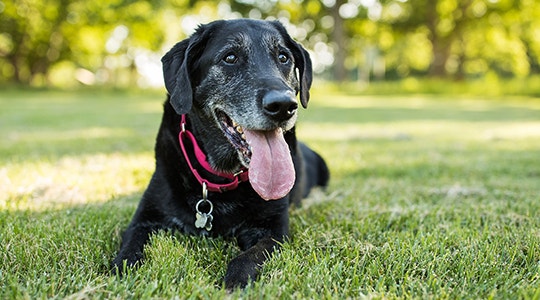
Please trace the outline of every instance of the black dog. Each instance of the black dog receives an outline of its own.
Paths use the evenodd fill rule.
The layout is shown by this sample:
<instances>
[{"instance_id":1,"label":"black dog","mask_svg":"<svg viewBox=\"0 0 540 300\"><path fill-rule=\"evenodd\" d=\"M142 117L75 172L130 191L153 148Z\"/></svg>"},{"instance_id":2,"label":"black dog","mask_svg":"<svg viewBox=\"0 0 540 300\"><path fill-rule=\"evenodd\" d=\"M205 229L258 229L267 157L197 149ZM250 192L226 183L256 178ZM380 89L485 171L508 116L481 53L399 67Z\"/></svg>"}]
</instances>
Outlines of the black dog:
<instances>
[{"instance_id":1,"label":"black dog","mask_svg":"<svg viewBox=\"0 0 540 300\"><path fill-rule=\"evenodd\" d=\"M303 107L307 107L312 79L311 62L308 53L290 37L280 22L242 20L218 21L200 26L190 38L178 43L162 58L165 83L169 95L164 107L164 114L155 147L156 169L130 225L124 234L121 248L113 263L114 270L121 272L124 264L134 267L143 257L143 248L149 239L149 235L161 229L175 229L188 234L235 237L243 252L229 263L224 280L227 288L242 287L255 278L261 265L288 235L288 203L298 203L315 185L326 186L329 176L327 166L320 156L296 140L294 125L297 117L297 93Z\"/></svg>"}]
</instances>

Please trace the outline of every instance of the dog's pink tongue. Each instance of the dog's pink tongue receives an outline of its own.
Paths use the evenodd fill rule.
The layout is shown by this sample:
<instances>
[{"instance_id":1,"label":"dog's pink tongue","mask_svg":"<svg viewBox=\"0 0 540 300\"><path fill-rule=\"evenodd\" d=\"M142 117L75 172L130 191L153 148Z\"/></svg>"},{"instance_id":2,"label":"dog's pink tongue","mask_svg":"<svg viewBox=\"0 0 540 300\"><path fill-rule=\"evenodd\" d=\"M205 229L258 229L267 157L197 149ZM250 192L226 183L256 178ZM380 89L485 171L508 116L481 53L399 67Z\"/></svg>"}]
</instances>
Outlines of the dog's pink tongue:
<instances>
[{"instance_id":1,"label":"dog's pink tongue","mask_svg":"<svg viewBox=\"0 0 540 300\"><path fill-rule=\"evenodd\" d=\"M249 169L249 179L252 186L257 193L265 200L274 200L282 198L286 196L292 188L295 180L295 172L294 167L289 149L282 132L281 127L273 131L256 131L244 130L246 138L251 147L252 154Z\"/></svg>"}]
</instances>

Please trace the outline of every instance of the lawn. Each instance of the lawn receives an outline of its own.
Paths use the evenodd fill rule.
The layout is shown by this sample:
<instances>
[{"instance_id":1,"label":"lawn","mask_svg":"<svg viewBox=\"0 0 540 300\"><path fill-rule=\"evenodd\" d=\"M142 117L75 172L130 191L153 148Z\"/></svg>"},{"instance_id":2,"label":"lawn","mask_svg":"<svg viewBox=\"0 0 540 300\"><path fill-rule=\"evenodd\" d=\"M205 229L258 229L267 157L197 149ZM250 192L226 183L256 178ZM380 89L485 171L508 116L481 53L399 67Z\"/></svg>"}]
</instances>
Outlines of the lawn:
<instances>
[{"instance_id":1,"label":"lawn","mask_svg":"<svg viewBox=\"0 0 540 300\"><path fill-rule=\"evenodd\" d=\"M314 192L301 208L291 209L291 241L263 267L261 278L245 290L233 292L230 298L306 298L451 298L540 299L540 97L471 97L444 95L369 96L318 88L314 90L309 109L300 112L298 136L323 155L331 167L332 179L328 190ZM153 170L153 143L159 124L164 95L157 92L93 91L26 91L7 88L0 96L0 299L34 298L180 298L223 298L228 296L222 285L226 263L240 251L230 240L191 237L167 233L156 234L145 249L146 261L142 267L121 278L108 275L108 266L119 247L121 231L126 228Z\"/></svg>"}]
</instances>

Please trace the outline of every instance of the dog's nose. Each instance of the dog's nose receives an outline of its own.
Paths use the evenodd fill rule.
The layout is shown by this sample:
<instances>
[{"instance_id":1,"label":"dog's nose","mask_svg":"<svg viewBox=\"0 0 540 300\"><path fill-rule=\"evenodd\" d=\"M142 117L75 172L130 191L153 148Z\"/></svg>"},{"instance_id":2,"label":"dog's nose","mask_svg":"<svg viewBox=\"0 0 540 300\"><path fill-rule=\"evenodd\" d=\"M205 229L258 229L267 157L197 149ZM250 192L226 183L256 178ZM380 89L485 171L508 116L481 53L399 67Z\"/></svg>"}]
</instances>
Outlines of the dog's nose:
<instances>
[{"instance_id":1,"label":"dog's nose","mask_svg":"<svg viewBox=\"0 0 540 300\"><path fill-rule=\"evenodd\" d=\"M284 121L290 119L295 113L298 107L298 104L292 91L280 91L272 90L265 94L262 100L263 110L266 115L277 121Z\"/></svg>"}]
</instances>

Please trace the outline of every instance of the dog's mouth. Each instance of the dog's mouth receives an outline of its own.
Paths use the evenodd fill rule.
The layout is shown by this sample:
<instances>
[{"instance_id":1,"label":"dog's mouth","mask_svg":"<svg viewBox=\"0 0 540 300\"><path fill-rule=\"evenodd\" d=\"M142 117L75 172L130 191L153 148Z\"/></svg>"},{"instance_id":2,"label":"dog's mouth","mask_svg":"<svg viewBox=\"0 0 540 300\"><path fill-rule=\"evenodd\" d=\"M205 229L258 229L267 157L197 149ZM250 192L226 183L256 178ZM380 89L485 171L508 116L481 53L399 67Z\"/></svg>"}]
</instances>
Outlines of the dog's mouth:
<instances>
[{"instance_id":1,"label":"dog's mouth","mask_svg":"<svg viewBox=\"0 0 540 300\"><path fill-rule=\"evenodd\" d=\"M218 119L219 123L224 134L237 151L241 162L248 169L251 159L252 153L251 148L249 144L246 139L246 136L242 127L232 119L225 113L221 111L216 111L216 115Z\"/></svg>"},{"instance_id":2,"label":"dog's mouth","mask_svg":"<svg viewBox=\"0 0 540 300\"><path fill-rule=\"evenodd\" d=\"M249 179L251 184L254 189L263 199L268 200L280 199L286 196L293 187L295 179L295 173L294 166L288 145L285 140L282 128L277 128L273 130L259 130L247 129L243 127L222 111L216 111L216 117L225 136L237 151L241 163L247 168L249 168Z\"/></svg>"}]
</instances>

